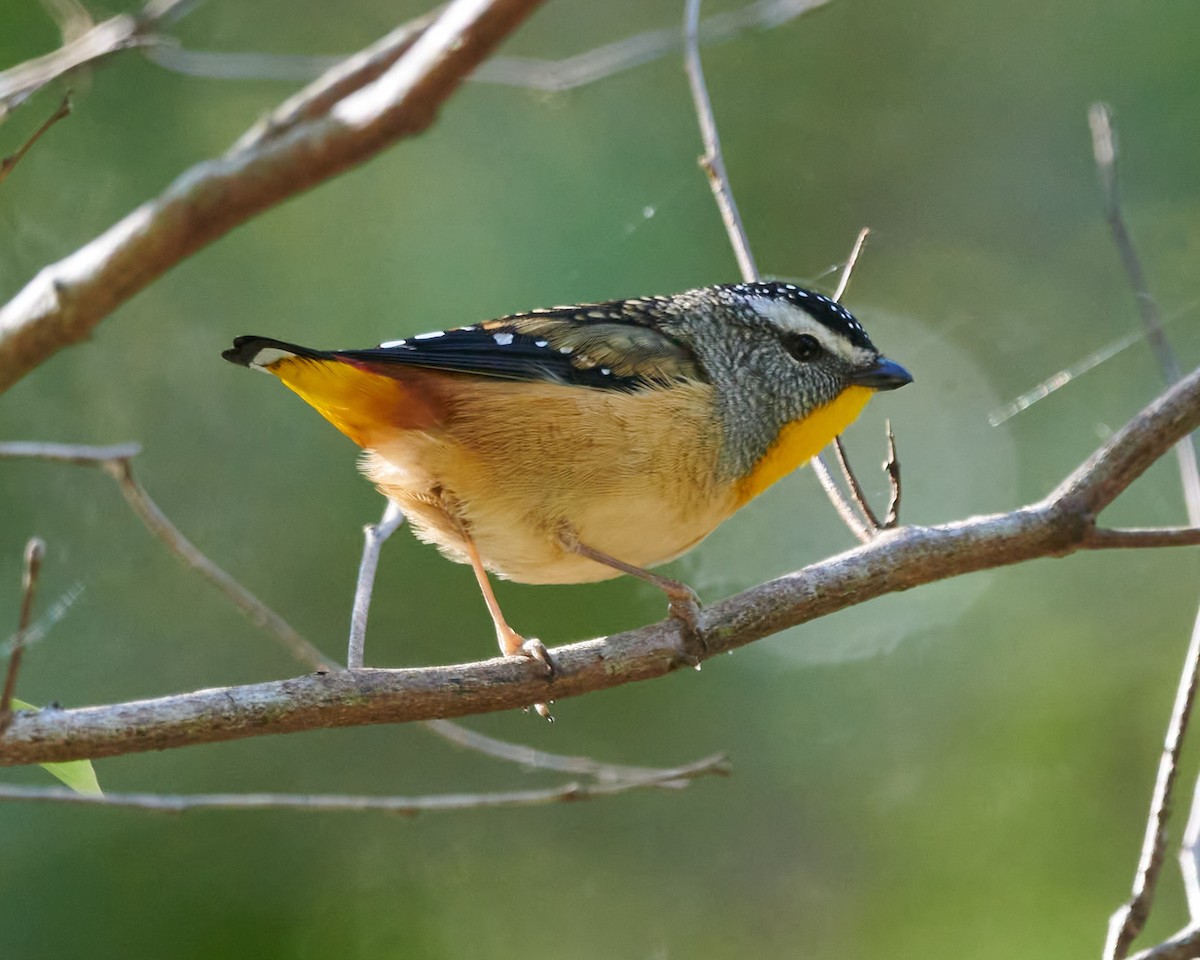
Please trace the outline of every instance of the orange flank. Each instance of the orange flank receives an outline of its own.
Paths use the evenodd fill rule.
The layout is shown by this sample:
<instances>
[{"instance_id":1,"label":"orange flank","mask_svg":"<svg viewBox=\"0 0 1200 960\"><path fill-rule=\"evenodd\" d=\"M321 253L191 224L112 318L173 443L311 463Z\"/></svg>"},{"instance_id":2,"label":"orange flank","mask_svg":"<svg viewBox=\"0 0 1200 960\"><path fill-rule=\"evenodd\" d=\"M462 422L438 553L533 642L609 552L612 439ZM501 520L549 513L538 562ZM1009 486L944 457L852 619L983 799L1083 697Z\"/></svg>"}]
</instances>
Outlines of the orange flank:
<instances>
[{"instance_id":1,"label":"orange flank","mask_svg":"<svg viewBox=\"0 0 1200 960\"><path fill-rule=\"evenodd\" d=\"M370 447L383 435L399 429L426 429L440 422L436 402L438 393L422 371L411 370L397 371L398 377L378 372L365 363L334 359L317 359L290 355L265 367L360 447Z\"/></svg>"},{"instance_id":2,"label":"orange flank","mask_svg":"<svg viewBox=\"0 0 1200 960\"><path fill-rule=\"evenodd\" d=\"M743 505L780 479L807 462L841 433L855 420L875 391L869 387L852 386L846 388L835 400L815 410L806 417L786 425L773 444L751 472L741 481L738 492L738 506Z\"/></svg>"}]
</instances>

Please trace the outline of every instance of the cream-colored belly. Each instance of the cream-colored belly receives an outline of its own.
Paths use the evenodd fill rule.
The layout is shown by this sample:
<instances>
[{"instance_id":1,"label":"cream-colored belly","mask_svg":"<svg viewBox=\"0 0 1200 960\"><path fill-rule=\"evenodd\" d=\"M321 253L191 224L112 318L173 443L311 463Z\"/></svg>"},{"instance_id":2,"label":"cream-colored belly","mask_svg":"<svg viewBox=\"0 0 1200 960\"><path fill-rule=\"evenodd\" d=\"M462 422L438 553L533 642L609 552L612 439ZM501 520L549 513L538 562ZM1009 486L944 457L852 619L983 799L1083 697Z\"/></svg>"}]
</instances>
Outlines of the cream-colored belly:
<instances>
[{"instance_id":1,"label":"cream-colored belly","mask_svg":"<svg viewBox=\"0 0 1200 960\"><path fill-rule=\"evenodd\" d=\"M466 391L445 428L428 432L404 431L374 444L362 463L365 474L404 510L420 539L436 544L450 559L467 562L462 532L469 534L488 569L510 579L531 583L572 583L602 580L617 576L617 571L570 551L563 543L564 534L624 562L645 567L669 561L698 543L738 506L736 491L718 484L712 473L719 456L717 427L703 413L711 409L704 384L639 395L582 390L554 385L492 384L477 397ZM498 399L509 414L501 420L495 414Z\"/></svg>"}]
</instances>

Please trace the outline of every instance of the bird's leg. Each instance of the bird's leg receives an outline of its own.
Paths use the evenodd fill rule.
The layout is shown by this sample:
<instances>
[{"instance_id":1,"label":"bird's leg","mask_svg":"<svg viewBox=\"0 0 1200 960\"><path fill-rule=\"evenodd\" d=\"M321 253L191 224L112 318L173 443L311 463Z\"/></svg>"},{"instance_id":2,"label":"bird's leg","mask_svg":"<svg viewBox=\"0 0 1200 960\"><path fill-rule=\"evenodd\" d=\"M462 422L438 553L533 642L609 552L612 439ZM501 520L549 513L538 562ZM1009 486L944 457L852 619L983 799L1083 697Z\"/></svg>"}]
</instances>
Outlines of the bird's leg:
<instances>
[{"instance_id":1,"label":"bird's leg","mask_svg":"<svg viewBox=\"0 0 1200 960\"><path fill-rule=\"evenodd\" d=\"M564 548L572 552L640 579L656 587L665 593L668 599L668 608L670 617L679 621L684 628L687 639L703 644L700 622L701 605L699 597L691 587L680 581L659 575L645 569L615 558L580 541L573 529L565 525L559 531L559 539Z\"/></svg>"},{"instance_id":2,"label":"bird's leg","mask_svg":"<svg viewBox=\"0 0 1200 960\"><path fill-rule=\"evenodd\" d=\"M536 661L542 665L547 676L554 676L554 667L544 643L535 638L526 639L510 627L503 615L476 547L471 537L462 529L462 539L482 593L495 627L500 650L505 656L518 656ZM533 703L533 709L541 716L553 722L548 703Z\"/></svg>"},{"instance_id":3,"label":"bird's leg","mask_svg":"<svg viewBox=\"0 0 1200 960\"><path fill-rule=\"evenodd\" d=\"M464 531L462 535L464 544L474 572L495 627L498 642L501 652L507 656L520 656L539 661L545 668L548 675L553 673L553 665L544 644L536 638L526 639L509 626L503 614L496 598L489 578L473 540Z\"/></svg>"}]
</instances>

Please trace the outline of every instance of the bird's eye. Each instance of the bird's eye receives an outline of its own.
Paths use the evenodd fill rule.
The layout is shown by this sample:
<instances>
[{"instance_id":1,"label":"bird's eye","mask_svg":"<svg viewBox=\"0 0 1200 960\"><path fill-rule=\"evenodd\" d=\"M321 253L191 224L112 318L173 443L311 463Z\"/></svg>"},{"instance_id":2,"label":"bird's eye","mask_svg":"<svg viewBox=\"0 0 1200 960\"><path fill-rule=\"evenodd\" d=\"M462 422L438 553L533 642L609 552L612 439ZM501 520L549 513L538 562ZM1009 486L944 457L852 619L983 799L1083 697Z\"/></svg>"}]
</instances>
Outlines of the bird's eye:
<instances>
[{"instance_id":1,"label":"bird's eye","mask_svg":"<svg viewBox=\"0 0 1200 960\"><path fill-rule=\"evenodd\" d=\"M787 338L784 342L784 347L793 358L800 362L812 361L821 351L821 346L814 336L807 334L801 334Z\"/></svg>"}]
</instances>

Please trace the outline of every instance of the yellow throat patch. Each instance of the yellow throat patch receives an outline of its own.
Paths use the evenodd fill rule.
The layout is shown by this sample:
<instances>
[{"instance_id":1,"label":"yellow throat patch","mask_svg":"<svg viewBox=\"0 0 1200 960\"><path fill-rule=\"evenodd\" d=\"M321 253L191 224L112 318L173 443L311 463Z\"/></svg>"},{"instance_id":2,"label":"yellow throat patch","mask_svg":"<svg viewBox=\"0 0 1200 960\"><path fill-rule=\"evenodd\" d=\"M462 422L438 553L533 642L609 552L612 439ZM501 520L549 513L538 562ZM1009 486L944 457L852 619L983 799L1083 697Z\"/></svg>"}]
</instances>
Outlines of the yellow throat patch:
<instances>
[{"instance_id":1,"label":"yellow throat patch","mask_svg":"<svg viewBox=\"0 0 1200 960\"><path fill-rule=\"evenodd\" d=\"M815 410L806 417L787 424L781 431L775 442L747 476L742 479L739 489L739 506L743 505L780 479L810 460L855 420L875 391L868 387L850 386L831 402Z\"/></svg>"}]
</instances>

